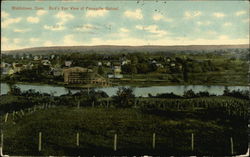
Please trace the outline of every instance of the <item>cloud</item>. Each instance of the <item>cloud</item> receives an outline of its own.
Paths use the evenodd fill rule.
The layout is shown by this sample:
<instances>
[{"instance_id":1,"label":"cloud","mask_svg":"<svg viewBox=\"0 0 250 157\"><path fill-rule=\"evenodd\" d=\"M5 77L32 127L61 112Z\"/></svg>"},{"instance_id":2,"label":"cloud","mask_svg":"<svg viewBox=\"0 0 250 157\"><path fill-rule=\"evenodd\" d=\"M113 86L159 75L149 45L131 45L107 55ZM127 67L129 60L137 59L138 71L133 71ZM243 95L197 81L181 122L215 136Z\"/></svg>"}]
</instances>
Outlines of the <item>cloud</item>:
<instances>
[{"instance_id":1,"label":"cloud","mask_svg":"<svg viewBox=\"0 0 250 157\"><path fill-rule=\"evenodd\" d=\"M77 31L84 32L94 30L98 30L99 28L91 24L86 24L81 26L80 26L75 29Z\"/></svg>"},{"instance_id":2,"label":"cloud","mask_svg":"<svg viewBox=\"0 0 250 157\"><path fill-rule=\"evenodd\" d=\"M109 12L106 10L88 10L86 13L86 17L99 17L104 16Z\"/></svg>"},{"instance_id":3,"label":"cloud","mask_svg":"<svg viewBox=\"0 0 250 157\"><path fill-rule=\"evenodd\" d=\"M40 21L38 17L33 17L29 16L29 18L28 16L26 20L30 23L38 23Z\"/></svg>"},{"instance_id":4,"label":"cloud","mask_svg":"<svg viewBox=\"0 0 250 157\"><path fill-rule=\"evenodd\" d=\"M35 43L39 41L39 38L31 38L28 40L32 43Z\"/></svg>"},{"instance_id":5,"label":"cloud","mask_svg":"<svg viewBox=\"0 0 250 157\"><path fill-rule=\"evenodd\" d=\"M7 37L1 37L1 42L7 43L9 40Z\"/></svg>"},{"instance_id":6,"label":"cloud","mask_svg":"<svg viewBox=\"0 0 250 157\"><path fill-rule=\"evenodd\" d=\"M198 17L202 15L202 12L200 11L186 11L184 14L184 18L186 19L190 19Z\"/></svg>"},{"instance_id":7,"label":"cloud","mask_svg":"<svg viewBox=\"0 0 250 157\"><path fill-rule=\"evenodd\" d=\"M74 19L75 18L72 14L64 12L65 11L62 11L58 12L55 16L56 18L60 20L61 21L56 24L58 25L62 25L68 21Z\"/></svg>"},{"instance_id":8,"label":"cloud","mask_svg":"<svg viewBox=\"0 0 250 157\"><path fill-rule=\"evenodd\" d=\"M139 19L139 20L143 19L143 17L141 9L137 9L134 11L128 10L124 12L124 16L128 18L135 19Z\"/></svg>"},{"instance_id":9,"label":"cloud","mask_svg":"<svg viewBox=\"0 0 250 157\"><path fill-rule=\"evenodd\" d=\"M140 30L144 30L158 36L159 37L160 37L167 34L167 32L163 30L160 30L157 25L152 25L146 26L136 25L135 28Z\"/></svg>"},{"instance_id":10,"label":"cloud","mask_svg":"<svg viewBox=\"0 0 250 157\"><path fill-rule=\"evenodd\" d=\"M19 44L21 41L21 39L19 38L14 38L13 40L14 44Z\"/></svg>"},{"instance_id":11,"label":"cloud","mask_svg":"<svg viewBox=\"0 0 250 157\"><path fill-rule=\"evenodd\" d=\"M208 31L204 34L210 35L214 35L212 36L217 35L217 32L209 30L210 31Z\"/></svg>"},{"instance_id":12,"label":"cloud","mask_svg":"<svg viewBox=\"0 0 250 157\"><path fill-rule=\"evenodd\" d=\"M2 23L1 21L1 26L2 28L6 28L10 25L16 23L18 23L23 19L19 17L20 18L6 18Z\"/></svg>"},{"instance_id":13,"label":"cloud","mask_svg":"<svg viewBox=\"0 0 250 157\"><path fill-rule=\"evenodd\" d=\"M124 33L126 33L131 32L126 28L120 28L120 31Z\"/></svg>"},{"instance_id":14,"label":"cloud","mask_svg":"<svg viewBox=\"0 0 250 157\"><path fill-rule=\"evenodd\" d=\"M61 25L54 25L48 26L50 25L44 25L44 29L52 31L60 31L65 29L65 27Z\"/></svg>"},{"instance_id":15,"label":"cloud","mask_svg":"<svg viewBox=\"0 0 250 157\"><path fill-rule=\"evenodd\" d=\"M243 10L242 11L238 11L234 14L237 16L241 16L247 14L247 12Z\"/></svg>"},{"instance_id":16,"label":"cloud","mask_svg":"<svg viewBox=\"0 0 250 157\"><path fill-rule=\"evenodd\" d=\"M211 22L209 21L199 21L198 20L197 25L202 26L207 26L211 24Z\"/></svg>"},{"instance_id":17,"label":"cloud","mask_svg":"<svg viewBox=\"0 0 250 157\"><path fill-rule=\"evenodd\" d=\"M226 22L222 25L226 27L232 26L232 23L228 22Z\"/></svg>"},{"instance_id":18,"label":"cloud","mask_svg":"<svg viewBox=\"0 0 250 157\"><path fill-rule=\"evenodd\" d=\"M17 28L12 31L19 33L24 33L30 31L30 29L19 29Z\"/></svg>"},{"instance_id":19,"label":"cloud","mask_svg":"<svg viewBox=\"0 0 250 157\"><path fill-rule=\"evenodd\" d=\"M49 41L45 41L43 45L46 46L55 46L55 45L52 41L48 40Z\"/></svg>"},{"instance_id":20,"label":"cloud","mask_svg":"<svg viewBox=\"0 0 250 157\"><path fill-rule=\"evenodd\" d=\"M48 12L44 10L38 10L36 13L37 16L41 16L47 14Z\"/></svg>"},{"instance_id":21,"label":"cloud","mask_svg":"<svg viewBox=\"0 0 250 157\"><path fill-rule=\"evenodd\" d=\"M71 34L69 35L64 36L63 41L64 44L69 46L73 46L80 45L80 43L76 41L75 42L75 38L74 35Z\"/></svg>"},{"instance_id":22,"label":"cloud","mask_svg":"<svg viewBox=\"0 0 250 157\"><path fill-rule=\"evenodd\" d=\"M19 44L21 41L22 40L18 38L10 39L6 37L1 37L1 50L5 51L6 50L13 50L23 48L26 46L20 45Z\"/></svg>"},{"instance_id":23,"label":"cloud","mask_svg":"<svg viewBox=\"0 0 250 157\"><path fill-rule=\"evenodd\" d=\"M10 14L4 11L1 11L1 17L3 18L7 18L9 15Z\"/></svg>"},{"instance_id":24,"label":"cloud","mask_svg":"<svg viewBox=\"0 0 250 157\"><path fill-rule=\"evenodd\" d=\"M162 20L166 22L170 22L174 21L170 18L165 17L161 14L157 13L153 15L153 20L156 21Z\"/></svg>"},{"instance_id":25,"label":"cloud","mask_svg":"<svg viewBox=\"0 0 250 157\"><path fill-rule=\"evenodd\" d=\"M224 18L226 15L223 13L220 12L216 12L212 14L214 17L219 18Z\"/></svg>"}]
</instances>

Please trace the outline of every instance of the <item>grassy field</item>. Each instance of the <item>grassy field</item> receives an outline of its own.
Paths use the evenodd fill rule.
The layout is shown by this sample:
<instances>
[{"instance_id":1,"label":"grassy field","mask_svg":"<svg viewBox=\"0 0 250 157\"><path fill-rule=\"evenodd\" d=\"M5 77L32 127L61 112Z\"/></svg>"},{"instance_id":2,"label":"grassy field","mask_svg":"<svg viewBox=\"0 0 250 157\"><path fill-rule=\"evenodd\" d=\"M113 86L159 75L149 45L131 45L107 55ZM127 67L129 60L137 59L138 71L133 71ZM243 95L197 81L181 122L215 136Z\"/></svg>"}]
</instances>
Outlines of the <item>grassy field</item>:
<instances>
[{"instance_id":1,"label":"grassy field","mask_svg":"<svg viewBox=\"0 0 250 157\"><path fill-rule=\"evenodd\" d=\"M209 115L210 113L204 110L192 112L193 111L166 112L162 115L153 113L145 113L138 109L124 109L95 107L95 108L86 107L78 109L74 107L56 107L45 110L39 110L32 113L27 113L23 116L18 116L14 120L9 116L8 121L3 123L4 143L4 154L15 155L84 155L112 155L141 155L145 154L158 155L162 154L169 155L190 155L194 154L211 155L228 155L231 153L230 146L230 136L234 141L234 154L243 154L247 148L248 141L247 138L247 122L239 119L230 120L230 117L223 119ZM42 152L38 151L38 133L42 131ZM117 134L117 151L113 151L114 134ZM80 136L80 144L78 148L76 145L76 133L78 132ZM194 151L191 150L191 134L194 133ZM154 132L156 135L155 149L152 148L152 138ZM1 123L5 119L1 116Z\"/></svg>"}]
</instances>

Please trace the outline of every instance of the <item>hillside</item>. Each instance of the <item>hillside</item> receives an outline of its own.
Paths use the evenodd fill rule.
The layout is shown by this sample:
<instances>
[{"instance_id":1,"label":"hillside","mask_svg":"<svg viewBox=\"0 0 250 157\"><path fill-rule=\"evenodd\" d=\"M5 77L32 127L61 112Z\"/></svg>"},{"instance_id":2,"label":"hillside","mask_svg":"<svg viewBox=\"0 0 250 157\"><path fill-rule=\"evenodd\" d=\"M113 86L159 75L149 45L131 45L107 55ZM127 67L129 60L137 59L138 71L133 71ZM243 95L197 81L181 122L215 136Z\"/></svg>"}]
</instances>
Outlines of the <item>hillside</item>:
<instances>
[{"instance_id":1,"label":"hillside","mask_svg":"<svg viewBox=\"0 0 250 157\"><path fill-rule=\"evenodd\" d=\"M221 50L230 49L234 49L249 48L249 45L245 44L241 45L198 45L178 46L158 46L154 45L146 46L119 46L109 45L89 46L65 46L45 47L38 47L21 49L8 51L2 51L3 54L21 54L23 53L30 54L28 53L37 54L58 53L68 53L72 52L85 53L93 52L94 53L106 53L104 52L112 53L116 52L115 53L119 52L123 53L140 52L154 52L175 51L198 51L202 50L206 51Z\"/></svg>"},{"instance_id":2,"label":"hillside","mask_svg":"<svg viewBox=\"0 0 250 157\"><path fill-rule=\"evenodd\" d=\"M27 113L21 117L17 115L14 121L10 114L8 122L4 124L4 154L13 155L38 155L42 156L51 155L101 155L122 155L130 153L134 155L157 154L179 155L184 154L188 155L192 154L190 145L191 137L191 133L195 133L195 154L213 154L215 155L230 154L230 144L228 141L232 134L236 142L235 151L236 154L241 154L247 149L247 140L245 132L245 128L239 127L246 125L238 121L238 126L231 125L230 123L226 123L217 119L209 119L210 115L206 112L183 112L169 113L164 116L160 116L157 114L147 114L135 109L93 108L83 108L79 109L66 107L56 107L31 113ZM38 133L42 131L42 151L38 152ZM117 151L113 151L114 134L117 134ZM152 150L152 136L156 132L156 147ZM76 135L77 131L80 135L79 146L76 146Z\"/></svg>"}]
</instances>

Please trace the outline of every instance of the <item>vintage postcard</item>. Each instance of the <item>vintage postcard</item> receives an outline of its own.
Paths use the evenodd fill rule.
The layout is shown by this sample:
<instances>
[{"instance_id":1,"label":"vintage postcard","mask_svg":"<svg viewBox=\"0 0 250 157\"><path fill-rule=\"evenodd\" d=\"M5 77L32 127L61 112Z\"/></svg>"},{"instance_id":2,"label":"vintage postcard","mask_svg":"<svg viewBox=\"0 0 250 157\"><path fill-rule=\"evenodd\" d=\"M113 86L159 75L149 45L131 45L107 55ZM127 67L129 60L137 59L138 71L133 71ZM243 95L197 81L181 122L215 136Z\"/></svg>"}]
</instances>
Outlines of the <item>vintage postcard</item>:
<instances>
[{"instance_id":1,"label":"vintage postcard","mask_svg":"<svg viewBox=\"0 0 250 157\"><path fill-rule=\"evenodd\" d=\"M0 156L164 156L249 156L248 127L250 58L249 39L249 1L217 1L189 0L185 1L153 0L124 1L120 0L60 0L54 1L38 0L1 1L1 53L0 132Z\"/></svg>"}]
</instances>

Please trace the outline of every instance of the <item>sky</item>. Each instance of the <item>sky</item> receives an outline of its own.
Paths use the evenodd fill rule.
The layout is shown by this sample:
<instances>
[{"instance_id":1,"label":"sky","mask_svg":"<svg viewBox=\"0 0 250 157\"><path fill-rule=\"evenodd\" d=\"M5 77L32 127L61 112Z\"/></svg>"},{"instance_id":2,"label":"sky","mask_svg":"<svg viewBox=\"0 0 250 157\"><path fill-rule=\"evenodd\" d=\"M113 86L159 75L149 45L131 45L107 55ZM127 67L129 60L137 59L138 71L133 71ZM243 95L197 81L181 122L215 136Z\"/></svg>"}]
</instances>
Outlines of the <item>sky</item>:
<instances>
[{"instance_id":1,"label":"sky","mask_svg":"<svg viewBox=\"0 0 250 157\"><path fill-rule=\"evenodd\" d=\"M8 1L2 2L1 9L1 50L10 50L34 47L55 46L73 46L112 45L128 45L132 46L151 45L210 45L233 44L249 44L249 1L141 1L76 1L72 2L64 1L41 1Z\"/></svg>"}]
</instances>

